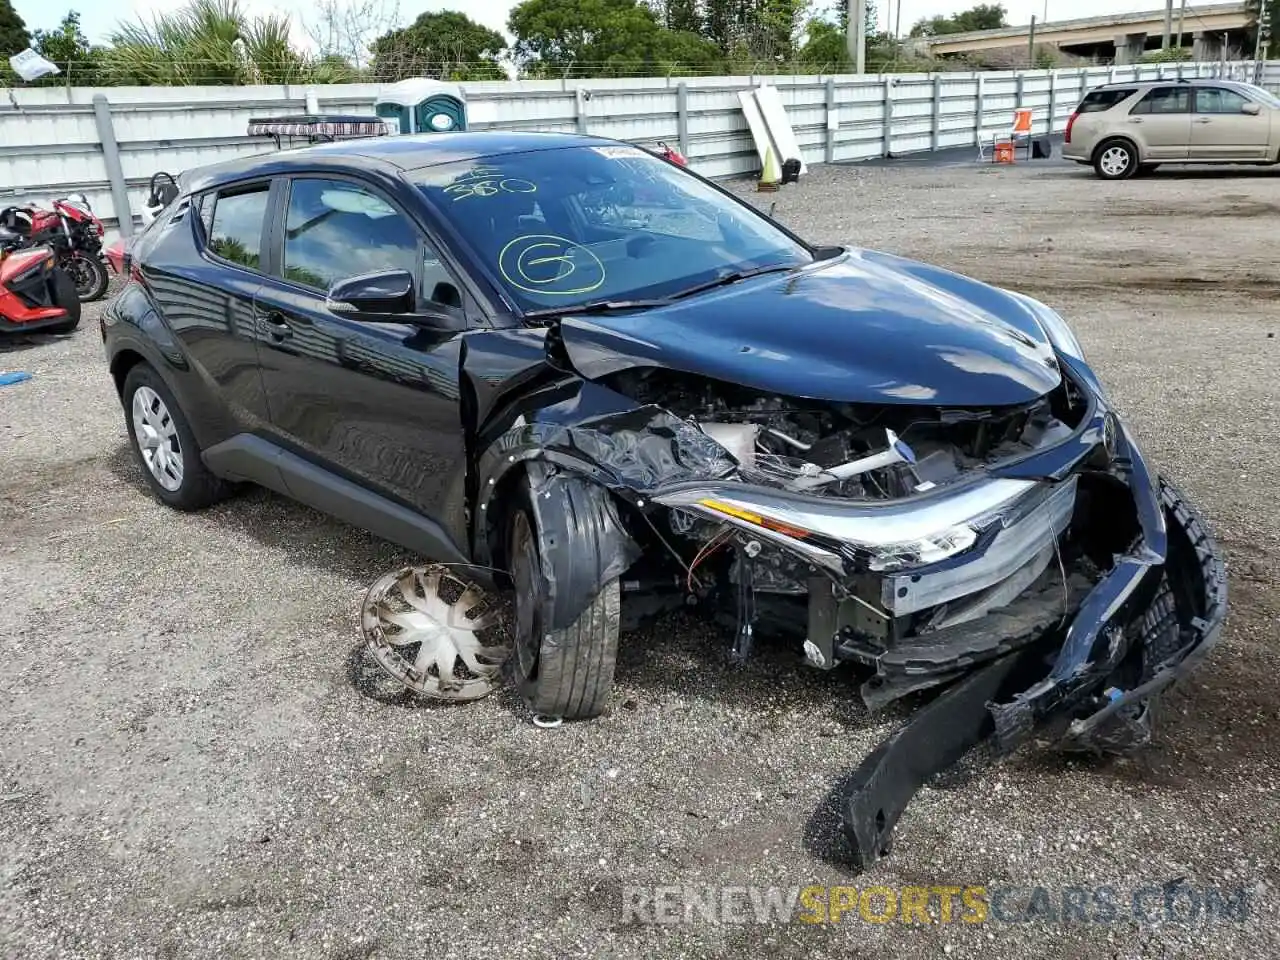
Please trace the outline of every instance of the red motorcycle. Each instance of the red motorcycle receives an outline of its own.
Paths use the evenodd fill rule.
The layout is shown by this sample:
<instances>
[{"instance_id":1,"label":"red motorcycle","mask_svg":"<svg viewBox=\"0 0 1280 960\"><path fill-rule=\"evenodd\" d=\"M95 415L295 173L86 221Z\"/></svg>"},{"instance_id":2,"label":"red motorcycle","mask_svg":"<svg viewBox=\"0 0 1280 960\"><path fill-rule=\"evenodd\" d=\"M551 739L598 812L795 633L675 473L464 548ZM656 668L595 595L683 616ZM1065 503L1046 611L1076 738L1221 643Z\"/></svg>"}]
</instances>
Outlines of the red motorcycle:
<instances>
[{"instance_id":1,"label":"red motorcycle","mask_svg":"<svg viewBox=\"0 0 1280 960\"><path fill-rule=\"evenodd\" d=\"M70 277L79 300L83 302L97 300L105 294L109 281L109 275L103 251L104 228L101 222L93 213L87 199L81 195L75 198L60 198L53 201L51 210L36 206L13 206L0 211L0 226L23 238L23 246L47 246L53 250L59 267Z\"/></svg>"},{"instance_id":2,"label":"red motorcycle","mask_svg":"<svg viewBox=\"0 0 1280 960\"><path fill-rule=\"evenodd\" d=\"M0 333L27 333L31 332L68 333L80 323L81 305L69 276L57 266L53 252L47 247L23 247L24 238L0 227Z\"/></svg>"}]
</instances>

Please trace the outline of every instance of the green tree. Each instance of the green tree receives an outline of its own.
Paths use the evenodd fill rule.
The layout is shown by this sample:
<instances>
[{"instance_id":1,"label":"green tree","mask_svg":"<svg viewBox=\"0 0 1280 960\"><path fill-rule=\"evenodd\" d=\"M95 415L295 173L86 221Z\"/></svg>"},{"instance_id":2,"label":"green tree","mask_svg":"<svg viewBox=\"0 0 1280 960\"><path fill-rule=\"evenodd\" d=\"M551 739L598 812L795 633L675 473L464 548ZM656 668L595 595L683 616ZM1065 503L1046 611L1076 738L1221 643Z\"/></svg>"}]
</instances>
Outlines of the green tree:
<instances>
[{"instance_id":1,"label":"green tree","mask_svg":"<svg viewBox=\"0 0 1280 960\"><path fill-rule=\"evenodd\" d=\"M390 31L372 43L374 73L379 79L396 80L412 75L461 80L506 79L506 73L499 61L508 47L501 34L474 21L464 14L456 11L422 13L409 27Z\"/></svg>"},{"instance_id":2,"label":"green tree","mask_svg":"<svg viewBox=\"0 0 1280 960\"><path fill-rule=\"evenodd\" d=\"M111 47L103 54L102 73L107 83L147 85L193 85L273 84L299 81L306 78L306 65L301 55L290 45L290 23L286 16L247 17L237 0L189 0L188 5L171 13L157 14L149 24L142 21L121 25L111 37Z\"/></svg>"},{"instance_id":3,"label":"green tree","mask_svg":"<svg viewBox=\"0 0 1280 960\"><path fill-rule=\"evenodd\" d=\"M56 30L51 31L35 30L31 44L41 55L59 67L63 74L42 78L36 83L52 85L63 84L85 86L97 86L103 51L90 45L81 28L79 13L73 10L66 14Z\"/></svg>"},{"instance_id":4,"label":"green tree","mask_svg":"<svg viewBox=\"0 0 1280 960\"><path fill-rule=\"evenodd\" d=\"M515 39L512 53L527 76L614 76L637 75L656 70L677 43L688 44L672 38L672 32L661 27L652 8L633 0L525 0L512 8L507 27Z\"/></svg>"},{"instance_id":5,"label":"green tree","mask_svg":"<svg viewBox=\"0 0 1280 960\"><path fill-rule=\"evenodd\" d=\"M1280 0L1246 0L1246 8L1248 28L1245 56L1251 59L1255 50L1259 18L1262 11L1266 10L1269 23L1263 42L1263 59L1272 59L1280 56L1280 37L1276 36L1280 28Z\"/></svg>"},{"instance_id":6,"label":"green tree","mask_svg":"<svg viewBox=\"0 0 1280 960\"><path fill-rule=\"evenodd\" d=\"M910 37L924 37L998 28L1007 26L1007 12L1003 4L980 4L949 17L936 16L919 20L911 29Z\"/></svg>"},{"instance_id":7,"label":"green tree","mask_svg":"<svg viewBox=\"0 0 1280 960\"><path fill-rule=\"evenodd\" d=\"M8 69L7 61L9 57L22 51L32 43L24 21L12 6L11 0L0 0L0 62Z\"/></svg>"},{"instance_id":8,"label":"green tree","mask_svg":"<svg viewBox=\"0 0 1280 960\"><path fill-rule=\"evenodd\" d=\"M657 14L659 22L669 30L694 34L700 34L702 29L702 20L698 0L653 0L651 5Z\"/></svg>"},{"instance_id":9,"label":"green tree","mask_svg":"<svg viewBox=\"0 0 1280 960\"><path fill-rule=\"evenodd\" d=\"M827 11L825 16L811 19L806 27L804 44L798 49L797 60L827 70L847 70L852 68L848 54L846 34L848 19L847 6L838 2L835 7ZM866 15L866 46L868 64L876 59L873 52L885 39L875 31L877 14L873 3L868 1Z\"/></svg>"}]
</instances>

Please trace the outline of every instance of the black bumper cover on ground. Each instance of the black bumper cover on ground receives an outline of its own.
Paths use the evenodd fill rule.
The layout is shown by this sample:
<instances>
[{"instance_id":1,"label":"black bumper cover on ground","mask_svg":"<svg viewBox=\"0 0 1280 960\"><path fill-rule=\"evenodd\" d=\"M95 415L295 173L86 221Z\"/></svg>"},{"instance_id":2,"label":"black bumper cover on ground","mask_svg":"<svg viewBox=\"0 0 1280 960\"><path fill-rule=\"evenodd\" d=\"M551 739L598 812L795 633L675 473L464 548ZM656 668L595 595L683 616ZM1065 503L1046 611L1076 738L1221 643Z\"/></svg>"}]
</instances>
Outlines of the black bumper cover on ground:
<instances>
[{"instance_id":1,"label":"black bumper cover on ground","mask_svg":"<svg viewBox=\"0 0 1280 960\"><path fill-rule=\"evenodd\" d=\"M1200 663L1216 642L1225 618L1227 589L1224 566L1203 520L1173 486L1158 480L1158 505L1165 517L1169 543L1162 563L1140 555L1121 559L1079 610L1071 634L1084 640L1065 643L1048 675L1017 692L1008 690L1044 662L1045 651L1037 646L1007 655L969 674L938 695L866 758L848 780L840 809L841 825L849 843L853 866L864 870L888 852L892 829L917 790L929 779L954 764L967 750L988 739L999 752L1009 751L1039 731L1056 728L1054 736L1064 748L1099 752L1117 750L1138 740L1133 727L1149 723L1149 702ZM1142 597L1149 607L1156 595L1154 585L1167 577L1177 609L1180 643L1177 651L1155 667L1150 677L1128 691L1103 686L1133 646L1124 644L1125 626L1145 613L1120 599Z\"/></svg>"}]
</instances>

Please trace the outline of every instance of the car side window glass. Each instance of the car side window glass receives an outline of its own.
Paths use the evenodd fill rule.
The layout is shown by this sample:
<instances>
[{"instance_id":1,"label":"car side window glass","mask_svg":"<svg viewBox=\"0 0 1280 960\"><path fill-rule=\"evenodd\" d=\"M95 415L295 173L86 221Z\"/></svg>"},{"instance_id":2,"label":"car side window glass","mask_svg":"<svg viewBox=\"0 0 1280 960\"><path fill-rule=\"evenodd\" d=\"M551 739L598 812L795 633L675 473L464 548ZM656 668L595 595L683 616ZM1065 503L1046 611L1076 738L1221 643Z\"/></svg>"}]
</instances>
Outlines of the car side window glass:
<instances>
[{"instance_id":1,"label":"car side window glass","mask_svg":"<svg viewBox=\"0 0 1280 960\"><path fill-rule=\"evenodd\" d=\"M1203 114L1240 114L1244 106L1248 101L1245 97L1231 90L1220 88L1200 88L1196 94L1196 112Z\"/></svg>"},{"instance_id":2,"label":"car side window glass","mask_svg":"<svg viewBox=\"0 0 1280 960\"><path fill-rule=\"evenodd\" d=\"M1161 87L1153 89L1132 109L1131 114L1143 114L1152 115L1190 113L1190 90L1185 87Z\"/></svg>"},{"instance_id":3,"label":"car side window glass","mask_svg":"<svg viewBox=\"0 0 1280 960\"><path fill-rule=\"evenodd\" d=\"M200 209L206 224L209 251L220 258L255 270L260 269L262 229L268 203L268 189L265 185L245 191L218 194L211 204L206 200ZM204 211L212 207L206 220Z\"/></svg>"},{"instance_id":4,"label":"car side window glass","mask_svg":"<svg viewBox=\"0 0 1280 960\"><path fill-rule=\"evenodd\" d=\"M346 181L300 178L291 183L283 249L283 273L285 278L325 292L334 282L362 274L401 268L418 277L422 244L417 230L402 213L373 193ZM439 277L426 270L426 292L428 296ZM434 261L438 266L437 274L444 272L435 254L426 258L425 266Z\"/></svg>"},{"instance_id":5,"label":"car side window glass","mask_svg":"<svg viewBox=\"0 0 1280 960\"><path fill-rule=\"evenodd\" d=\"M1110 109L1128 98L1134 93L1136 88L1131 88L1125 89L1096 90L1089 93L1081 103L1078 109L1079 113L1103 112Z\"/></svg>"}]
</instances>

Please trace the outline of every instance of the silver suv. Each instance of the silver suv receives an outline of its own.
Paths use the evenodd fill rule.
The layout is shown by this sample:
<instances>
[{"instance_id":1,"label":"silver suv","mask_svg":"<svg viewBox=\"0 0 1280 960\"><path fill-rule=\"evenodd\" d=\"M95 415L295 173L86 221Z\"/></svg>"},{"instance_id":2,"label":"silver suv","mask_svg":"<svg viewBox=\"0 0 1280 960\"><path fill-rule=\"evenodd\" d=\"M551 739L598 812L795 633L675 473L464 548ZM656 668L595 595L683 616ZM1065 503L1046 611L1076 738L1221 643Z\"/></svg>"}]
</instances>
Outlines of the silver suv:
<instances>
[{"instance_id":1,"label":"silver suv","mask_svg":"<svg viewBox=\"0 0 1280 960\"><path fill-rule=\"evenodd\" d=\"M1099 178L1115 180L1150 171L1163 162L1188 163L1237 163L1270 164L1280 162L1280 98L1255 85L1225 80L1182 80L1108 84L1090 91L1067 122L1063 157L1094 166Z\"/></svg>"}]
</instances>

